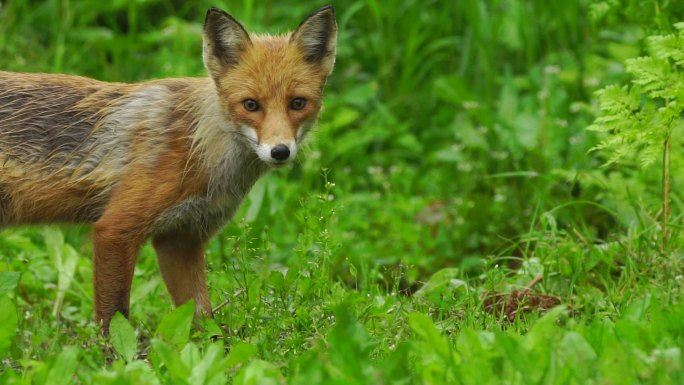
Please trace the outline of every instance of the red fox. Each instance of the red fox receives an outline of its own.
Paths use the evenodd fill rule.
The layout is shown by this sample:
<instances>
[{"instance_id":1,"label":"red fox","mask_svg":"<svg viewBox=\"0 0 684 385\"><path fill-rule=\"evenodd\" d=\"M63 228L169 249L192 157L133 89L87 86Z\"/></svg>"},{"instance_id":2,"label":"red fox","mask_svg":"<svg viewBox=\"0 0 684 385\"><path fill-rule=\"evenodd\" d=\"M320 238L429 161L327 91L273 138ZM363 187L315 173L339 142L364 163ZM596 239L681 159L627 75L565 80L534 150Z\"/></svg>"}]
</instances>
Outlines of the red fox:
<instances>
[{"instance_id":1,"label":"red fox","mask_svg":"<svg viewBox=\"0 0 684 385\"><path fill-rule=\"evenodd\" d=\"M107 83L75 76L0 72L0 227L56 222L93 223L95 319L107 335L110 321L117 311L128 317L133 272L139 249L150 238L157 254L161 273L175 306L194 299L198 314L212 315L205 277L203 246L232 216L255 181L270 168L277 168L292 161L304 136L315 124L321 107L323 88L333 68L336 52L337 26L333 7L327 5L307 17L294 32L282 36L250 35L238 21L219 8L208 9L203 29L203 61L209 76L205 78L162 79L135 84Z\"/></svg>"}]
</instances>

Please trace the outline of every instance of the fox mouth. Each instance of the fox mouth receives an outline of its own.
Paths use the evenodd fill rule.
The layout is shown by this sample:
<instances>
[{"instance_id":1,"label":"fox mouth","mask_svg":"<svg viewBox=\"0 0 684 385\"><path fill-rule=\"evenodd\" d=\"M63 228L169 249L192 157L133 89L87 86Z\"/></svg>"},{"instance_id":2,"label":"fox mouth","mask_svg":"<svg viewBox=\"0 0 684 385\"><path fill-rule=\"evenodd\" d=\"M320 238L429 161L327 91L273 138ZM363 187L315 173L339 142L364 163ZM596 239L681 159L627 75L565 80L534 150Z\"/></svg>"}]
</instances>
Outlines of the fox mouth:
<instances>
[{"instance_id":1,"label":"fox mouth","mask_svg":"<svg viewBox=\"0 0 684 385\"><path fill-rule=\"evenodd\" d=\"M267 164L270 168L277 169L282 168L291 163L291 161L289 160L280 161L274 160L264 160L263 162Z\"/></svg>"}]
</instances>

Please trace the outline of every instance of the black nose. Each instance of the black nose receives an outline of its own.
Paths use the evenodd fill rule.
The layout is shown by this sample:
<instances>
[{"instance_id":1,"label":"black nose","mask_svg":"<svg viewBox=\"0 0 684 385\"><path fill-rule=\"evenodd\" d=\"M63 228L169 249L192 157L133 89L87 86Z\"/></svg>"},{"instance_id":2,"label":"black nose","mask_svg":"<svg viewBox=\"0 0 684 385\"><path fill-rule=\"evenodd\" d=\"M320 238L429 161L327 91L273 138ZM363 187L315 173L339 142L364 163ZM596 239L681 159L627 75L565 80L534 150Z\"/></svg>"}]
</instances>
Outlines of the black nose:
<instances>
[{"instance_id":1,"label":"black nose","mask_svg":"<svg viewBox=\"0 0 684 385\"><path fill-rule=\"evenodd\" d=\"M290 152L289 148L285 145L283 144L279 144L272 148L271 153L271 157L276 160L281 161L288 159Z\"/></svg>"}]
</instances>

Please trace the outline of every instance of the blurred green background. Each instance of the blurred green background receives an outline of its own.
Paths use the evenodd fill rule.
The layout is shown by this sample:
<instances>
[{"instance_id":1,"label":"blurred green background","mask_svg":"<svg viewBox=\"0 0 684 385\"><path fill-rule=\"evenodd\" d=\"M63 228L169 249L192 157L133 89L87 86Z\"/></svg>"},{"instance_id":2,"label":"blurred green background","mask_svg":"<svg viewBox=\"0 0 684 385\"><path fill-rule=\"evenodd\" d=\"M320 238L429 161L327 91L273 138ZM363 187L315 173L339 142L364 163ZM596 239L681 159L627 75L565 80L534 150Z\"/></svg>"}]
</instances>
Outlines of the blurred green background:
<instances>
[{"instance_id":1,"label":"blurred green background","mask_svg":"<svg viewBox=\"0 0 684 385\"><path fill-rule=\"evenodd\" d=\"M659 172L641 172L632 164L600 169L603 158L588 151L598 140L586 130L597 112L592 92L606 85L626 79L622 62L643 52L642 40L649 32L666 31L684 15L684 1L611 1L511 0L465 1L334 1L340 30L336 69L327 86L325 108L308 150L293 168L272 173L257 185L237 216L210 248L211 262L226 263L239 237L247 234L251 245L257 245L268 262L285 263L302 244L302 234L312 219L311 199L327 200L336 212L328 227L328 251L335 275L350 284L381 279L399 268L403 273L403 289L411 290L417 281L444 267L459 266L468 274L477 274L492 257L518 259L550 229L589 243L618 239L631 223L648 221L659 208ZM201 59L201 27L207 7L220 6L241 21L249 31L276 33L292 29L308 14L326 2L121 0L109 1L11 1L0 1L0 68L13 71L71 73L109 81L131 82L164 77L205 75ZM681 213L681 173L675 173L674 214ZM68 229L67 238L78 244L88 229ZM681 151L675 151L674 166L682 166Z\"/></svg>"}]
</instances>

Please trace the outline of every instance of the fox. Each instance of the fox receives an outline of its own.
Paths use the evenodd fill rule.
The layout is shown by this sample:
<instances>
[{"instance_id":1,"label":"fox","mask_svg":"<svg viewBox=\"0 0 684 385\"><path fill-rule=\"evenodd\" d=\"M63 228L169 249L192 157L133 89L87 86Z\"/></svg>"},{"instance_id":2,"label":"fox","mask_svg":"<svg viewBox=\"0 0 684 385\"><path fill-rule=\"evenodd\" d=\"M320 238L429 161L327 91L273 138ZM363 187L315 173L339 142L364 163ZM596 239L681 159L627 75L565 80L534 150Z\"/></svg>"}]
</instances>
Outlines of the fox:
<instances>
[{"instance_id":1,"label":"fox","mask_svg":"<svg viewBox=\"0 0 684 385\"><path fill-rule=\"evenodd\" d=\"M323 90L336 60L337 26L334 7L327 5L312 13L292 32L279 35L251 34L233 16L214 6L207 11L202 31L202 58L206 73L205 77L171 78L132 83L111 83L73 75L0 72L0 228L46 223L83 223L92 225L94 276L94 318L104 335L108 335L110 321L118 311L128 318L134 269L140 248L150 239L156 253L160 272L175 307L194 300L197 316L213 316L205 273L204 246L230 220L257 179L269 171L293 162L307 133L316 125L322 106Z\"/></svg>"}]
</instances>

